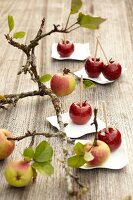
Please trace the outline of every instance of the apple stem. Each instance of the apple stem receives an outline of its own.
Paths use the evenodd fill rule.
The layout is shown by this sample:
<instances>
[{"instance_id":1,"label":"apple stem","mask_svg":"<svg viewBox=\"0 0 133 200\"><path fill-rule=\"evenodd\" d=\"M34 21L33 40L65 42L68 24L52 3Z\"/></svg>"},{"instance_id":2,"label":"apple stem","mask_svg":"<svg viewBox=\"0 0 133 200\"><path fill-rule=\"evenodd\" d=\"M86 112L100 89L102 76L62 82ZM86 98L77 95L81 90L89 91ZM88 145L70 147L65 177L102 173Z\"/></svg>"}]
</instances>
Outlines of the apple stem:
<instances>
[{"instance_id":1,"label":"apple stem","mask_svg":"<svg viewBox=\"0 0 133 200\"><path fill-rule=\"evenodd\" d=\"M67 20L65 28L66 31L68 25L71 14L69 14Z\"/></svg>"},{"instance_id":2,"label":"apple stem","mask_svg":"<svg viewBox=\"0 0 133 200\"><path fill-rule=\"evenodd\" d=\"M102 51L107 62L108 65L109 63L109 62L105 52L101 44L101 42L100 42L98 37L97 36L97 40L100 47Z\"/></svg>"},{"instance_id":3,"label":"apple stem","mask_svg":"<svg viewBox=\"0 0 133 200\"><path fill-rule=\"evenodd\" d=\"M70 73L70 70L66 68L64 68L63 73L63 75Z\"/></svg>"},{"instance_id":4,"label":"apple stem","mask_svg":"<svg viewBox=\"0 0 133 200\"><path fill-rule=\"evenodd\" d=\"M83 75L81 75L80 82L80 107L82 107L82 96L83 84Z\"/></svg>"},{"instance_id":5,"label":"apple stem","mask_svg":"<svg viewBox=\"0 0 133 200\"><path fill-rule=\"evenodd\" d=\"M106 131L108 132L108 122L107 118L108 120L107 115L106 104L104 100L102 103L103 112L104 118L104 119L106 127Z\"/></svg>"},{"instance_id":6,"label":"apple stem","mask_svg":"<svg viewBox=\"0 0 133 200\"><path fill-rule=\"evenodd\" d=\"M96 44L94 56L94 62L96 62L96 59L98 47L99 42L98 44L98 38L96 38Z\"/></svg>"}]
</instances>

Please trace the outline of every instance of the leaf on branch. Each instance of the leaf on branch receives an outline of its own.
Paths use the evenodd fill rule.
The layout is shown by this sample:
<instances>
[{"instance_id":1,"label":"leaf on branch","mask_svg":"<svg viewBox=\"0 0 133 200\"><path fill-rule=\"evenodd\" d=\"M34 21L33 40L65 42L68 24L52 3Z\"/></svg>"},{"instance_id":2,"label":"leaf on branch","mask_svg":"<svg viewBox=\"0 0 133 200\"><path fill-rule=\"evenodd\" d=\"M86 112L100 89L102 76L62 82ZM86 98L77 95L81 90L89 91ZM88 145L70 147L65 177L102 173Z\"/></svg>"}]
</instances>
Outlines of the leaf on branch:
<instances>
[{"instance_id":1,"label":"leaf on branch","mask_svg":"<svg viewBox=\"0 0 133 200\"><path fill-rule=\"evenodd\" d=\"M74 147L75 154L80 155L84 155L84 145L79 142L77 143L76 144Z\"/></svg>"},{"instance_id":2,"label":"leaf on branch","mask_svg":"<svg viewBox=\"0 0 133 200\"><path fill-rule=\"evenodd\" d=\"M20 39L24 37L26 33L24 32L16 32L13 34L13 38L18 39Z\"/></svg>"},{"instance_id":3,"label":"leaf on branch","mask_svg":"<svg viewBox=\"0 0 133 200\"><path fill-rule=\"evenodd\" d=\"M0 96L0 100L6 100L5 96L1 95Z\"/></svg>"},{"instance_id":4,"label":"leaf on branch","mask_svg":"<svg viewBox=\"0 0 133 200\"><path fill-rule=\"evenodd\" d=\"M98 29L100 24L106 20L106 19L100 17L96 17L89 15L84 15L84 14L80 12L78 16L78 19L77 20L79 25L82 27L94 30L94 29Z\"/></svg>"},{"instance_id":5,"label":"leaf on branch","mask_svg":"<svg viewBox=\"0 0 133 200\"><path fill-rule=\"evenodd\" d=\"M132 200L132 199L131 195L128 195L121 200Z\"/></svg>"},{"instance_id":6,"label":"leaf on branch","mask_svg":"<svg viewBox=\"0 0 133 200\"><path fill-rule=\"evenodd\" d=\"M85 89L89 88L96 87L96 84L93 82L89 80L83 80L83 88Z\"/></svg>"},{"instance_id":7,"label":"leaf on branch","mask_svg":"<svg viewBox=\"0 0 133 200\"><path fill-rule=\"evenodd\" d=\"M82 5L82 1L80 0L71 0L71 10L70 14L73 14L78 13L78 12L80 9Z\"/></svg>"},{"instance_id":8,"label":"leaf on branch","mask_svg":"<svg viewBox=\"0 0 133 200\"><path fill-rule=\"evenodd\" d=\"M8 17L8 21L9 33L13 30L14 26L14 21L13 17L9 15Z\"/></svg>"},{"instance_id":9,"label":"leaf on branch","mask_svg":"<svg viewBox=\"0 0 133 200\"><path fill-rule=\"evenodd\" d=\"M85 162L86 161L90 161L94 159L94 157L91 152L85 152L84 157Z\"/></svg>"},{"instance_id":10,"label":"leaf on branch","mask_svg":"<svg viewBox=\"0 0 133 200\"><path fill-rule=\"evenodd\" d=\"M54 173L54 169L52 165L51 164L51 163L46 162L42 163L34 162L32 165L32 167L43 175L45 176L49 176L53 174Z\"/></svg>"},{"instance_id":11,"label":"leaf on branch","mask_svg":"<svg viewBox=\"0 0 133 200\"><path fill-rule=\"evenodd\" d=\"M22 155L23 156L25 160L29 161L29 160L33 159L34 155L34 149L33 151L32 147L27 147L29 148L24 149L24 151Z\"/></svg>"},{"instance_id":12,"label":"leaf on branch","mask_svg":"<svg viewBox=\"0 0 133 200\"><path fill-rule=\"evenodd\" d=\"M35 151L34 158L33 156L34 161L44 163L42 162L47 162L51 161L53 154L53 149L46 141L42 141L36 148Z\"/></svg>"},{"instance_id":13,"label":"leaf on branch","mask_svg":"<svg viewBox=\"0 0 133 200\"><path fill-rule=\"evenodd\" d=\"M42 76L41 76L39 80L40 80L40 82L44 83L45 82L49 82L47 81L51 80L52 77L51 74L46 74Z\"/></svg>"},{"instance_id":14,"label":"leaf on branch","mask_svg":"<svg viewBox=\"0 0 133 200\"><path fill-rule=\"evenodd\" d=\"M68 158L67 162L69 167L76 168L78 168L85 164L86 162L84 159L83 155L75 155L73 156L69 158Z\"/></svg>"}]
</instances>

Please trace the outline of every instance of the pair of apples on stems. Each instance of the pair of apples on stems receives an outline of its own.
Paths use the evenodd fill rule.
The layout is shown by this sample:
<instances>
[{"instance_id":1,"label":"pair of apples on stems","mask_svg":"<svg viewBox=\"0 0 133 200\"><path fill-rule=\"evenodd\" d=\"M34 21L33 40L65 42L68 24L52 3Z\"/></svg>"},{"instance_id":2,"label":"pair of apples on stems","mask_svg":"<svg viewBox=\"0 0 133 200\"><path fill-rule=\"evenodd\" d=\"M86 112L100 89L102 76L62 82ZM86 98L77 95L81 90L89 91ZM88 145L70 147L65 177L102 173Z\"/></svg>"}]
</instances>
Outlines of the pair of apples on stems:
<instances>
[{"instance_id":1,"label":"pair of apples on stems","mask_svg":"<svg viewBox=\"0 0 133 200\"><path fill-rule=\"evenodd\" d=\"M102 73L105 78L111 81L113 81L119 78L121 74L122 70L122 68L120 64L116 61L112 59L108 60L108 59L104 50L100 42L98 37L97 36L97 41L95 50L95 54L94 57L90 57L86 60L85 65L85 70L88 76L92 78L98 78L101 73ZM64 39L60 42L57 45L57 51L61 57L69 57L74 51L74 43L73 43L70 41L65 39L65 36ZM104 63L101 58L97 58L97 53L98 45L99 45L105 57L107 64Z\"/></svg>"},{"instance_id":2,"label":"pair of apples on stems","mask_svg":"<svg viewBox=\"0 0 133 200\"><path fill-rule=\"evenodd\" d=\"M86 60L85 65L85 70L88 76L92 78L98 78L101 73L102 73L104 77L110 81L113 81L119 78L121 74L122 70L122 68L120 64L116 61L112 59L111 58L108 62L108 59L104 50L100 42L98 37L95 39L97 39L95 51L94 57L90 57ZM97 58L97 53L98 47L99 45L105 57L107 64L104 63L101 58Z\"/></svg>"}]
</instances>

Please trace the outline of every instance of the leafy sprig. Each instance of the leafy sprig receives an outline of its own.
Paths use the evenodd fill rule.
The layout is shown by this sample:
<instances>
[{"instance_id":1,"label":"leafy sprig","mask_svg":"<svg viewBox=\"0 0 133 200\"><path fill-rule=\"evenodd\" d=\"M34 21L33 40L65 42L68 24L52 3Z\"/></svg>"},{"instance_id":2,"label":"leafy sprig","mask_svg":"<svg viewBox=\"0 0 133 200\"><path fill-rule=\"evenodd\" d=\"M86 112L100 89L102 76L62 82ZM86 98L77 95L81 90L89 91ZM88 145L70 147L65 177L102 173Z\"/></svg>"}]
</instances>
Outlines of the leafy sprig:
<instances>
[{"instance_id":1,"label":"leafy sprig","mask_svg":"<svg viewBox=\"0 0 133 200\"><path fill-rule=\"evenodd\" d=\"M14 20L13 16L9 15L8 16L8 21L9 35L14 28L14 23L15 25ZM15 32L12 37L15 39L20 39L24 37L26 33L22 31L18 31L20 32Z\"/></svg>"},{"instance_id":2,"label":"leafy sprig","mask_svg":"<svg viewBox=\"0 0 133 200\"><path fill-rule=\"evenodd\" d=\"M51 163L53 154L53 149L47 141L41 141L37 146L35 149L35 150L31 147L26 148L23 153L22 155L26 161L28 161L32 162L32 168L36 171L37 171L43 175L45 176L49 176L53 174L54 173L54 169Z\"/></svg>"},{"instance_id":3,"label":"leafy sprig","mask_svg":"<svg viewBox=\"0 0 133 200\"><path fill-rule=\"evenodd\" d=\"M70 12L68 16L65 28L69 30L70 31L72 31L80 27L82 27L93 30L96 29L98 29L100 24L104 22L107 19L95 16L88 15L84 14L81 12L79 13L80 8L81 10L82 5L82 1L80 0L71 0L71 7ZM74 14L78 14L77 21L73 24L68 27L69 22L71 15L73 15Z\"/></svg>"}]
</instances>

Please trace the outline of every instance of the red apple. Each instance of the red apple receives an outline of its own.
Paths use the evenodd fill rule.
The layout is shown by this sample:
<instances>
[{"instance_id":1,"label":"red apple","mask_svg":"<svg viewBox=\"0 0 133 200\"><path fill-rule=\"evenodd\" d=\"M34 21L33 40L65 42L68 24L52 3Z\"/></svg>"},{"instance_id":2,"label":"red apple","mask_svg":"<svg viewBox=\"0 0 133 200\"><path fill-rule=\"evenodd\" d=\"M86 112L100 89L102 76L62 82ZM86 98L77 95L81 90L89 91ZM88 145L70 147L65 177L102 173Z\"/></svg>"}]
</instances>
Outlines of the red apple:
<instances>
[{"instance_id":1,"label":"red apple","mask_svg":"<svg viewBox=\"0 0 133 200\"><path fill-rule=\"evenodd\" d=\"M63 73L65 74L57 73L59 74L55 74L52 78L50 84L51 84L51 88L53 92L54 93L58 96L65 96L73 92L75 88L76 84L74 76L70 74L67 74Z\"/></svg>"},{"instance_id":2,"label":"red apple","mask_svg":"<svg viewBox=\"0 0 133 200\"><path fill-rule=\"evenodd\" d=\"M86 60L85 65L85 70L89 77L93 78L97 78L100 74L102 72L103 66L104 65L102 59L100 58L96 58L96 60L93 59L95 58L90 57Z\"/></svg>"},{"instance_id":3,"label":"red apple","mask_svg":"<svg viewBox=\"0 0 133 200\"><path fill-rule=\"evenodd\" d=\"M113 151L117 149L121 144L122 139L121 138L121 133L117 129L109 127L110 128L105 128L99 131L98 134L98 139L105 142L109 146L111 151Z\"/></svg>"},{"instance_id":4,"label":"red apple","mask_svg":"<svg viewBox=\"0 0 133 200\"><path fill-rule=\"evenodd\" d=\"M57 50L60 56L65 57L69 57L74 51L74 45L71 41L67 40L66 41L62 40L62 41L58 43L57 48Z\"/></svg>"},{"instance_id":5,"label":"red apple","mask_svg":"<svg viewBox=\"0 0 133 200\"><path fill-rule=\"evenodd\" d=\"M104 65L103 70L102 72L105 78L111 81L113 81L119 78L121 74L122 70L122 68L120 64L118 62L111 59L110 58L109 63L110 64Z\"/></svg>"},{"instance_id":6,"label":"red apple","mask_svg":"<svg viewBox=\"0 0 133 200\"><path fill-rule=\"evenodd\" d=\"M15 147L15 142L13 140L9 140L6 138L9 138L7 137L12 138L12 133L9 131L5 129L0 129L0 160L2 160L8 157L13 151Z\"/></svg>"},{"instance_id":7,"label":"red apple","mask_svg":"<svg viewBox=\"0 0 133 200\"><path fill-rule=\"evenodd\" d=\"M75 102L71 105L69 109L69 113L70 117L73 122L74 123L80 125L86 124L90 119L92 115L92 109L90 105L86 102L86 101L82 103L82 106L80 106L80 102Z\"/></svg>"},{"instance_id":8,"label":"red apple","mask_svg":"<svg viewBox=\"0 0 133 200\"><path fill-rule=\"evenodd\" d=\"M108 158L110 155L110 149L108 145L104 142L99 140L97 140L97 146L93 146L93 141L87 143L84 147L84 149L85 153L90 152L93 158L94 159L92 159L89 161L87 161L87 165L93 167L102 165Z\"/></svg>"},{"instance_id":9,"label":"red apple","mask_svg":"<svg viewBox=\"0 0 133 200\"><path fill-rule=\"evenodd\" d=\"M13 160L15 161L10 161L5 168L5 170L4 174L6 179L9 184L15 187L23 187L27 185L31 182L33 175L33 170L31 166L27 161L21 160Z\"/></svg>"}]
</instances>

